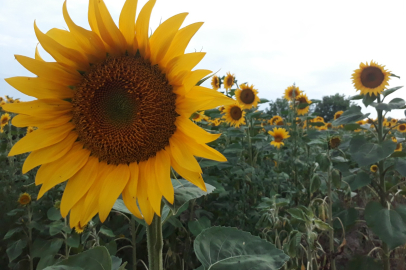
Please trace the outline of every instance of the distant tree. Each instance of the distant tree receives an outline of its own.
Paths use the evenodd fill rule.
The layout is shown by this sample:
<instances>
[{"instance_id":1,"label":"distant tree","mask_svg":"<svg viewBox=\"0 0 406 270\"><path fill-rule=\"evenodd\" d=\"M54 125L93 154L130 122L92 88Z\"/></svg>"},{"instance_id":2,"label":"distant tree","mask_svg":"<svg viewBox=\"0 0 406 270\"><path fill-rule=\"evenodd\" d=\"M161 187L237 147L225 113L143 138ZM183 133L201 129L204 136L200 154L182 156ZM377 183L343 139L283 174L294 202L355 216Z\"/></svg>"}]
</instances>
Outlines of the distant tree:
<instances>
[{"instance_id":1,"label":"distant tree","mask_svg":"<svg viewBox=\"0 0 406 270\"><path fill-rule=\"evenodd\" d=\"M343 95L341 95L337 93L338 94L323 97L321 102L316 104L315 105L313 112L320 116L324 118L325 122L329 122L333 120L334 119L334 115L336 112L341 110L344 111L346 110L352 105L350 100Z\"/></svg>"},{"instance_id":2,"label":"distant tree","mask_svg":"<svg viewBox=\"0 0 406 270\"><path fill-rule=\"evenodd\" d=\"M274 101L270 101L269 104L269 108L266 108L264 112L272 116L277 115L282 116L286 116L289 109L289 105L288 101L285 98L281 97L283 98L278 98Z\"/></svg>"}]
</instances>

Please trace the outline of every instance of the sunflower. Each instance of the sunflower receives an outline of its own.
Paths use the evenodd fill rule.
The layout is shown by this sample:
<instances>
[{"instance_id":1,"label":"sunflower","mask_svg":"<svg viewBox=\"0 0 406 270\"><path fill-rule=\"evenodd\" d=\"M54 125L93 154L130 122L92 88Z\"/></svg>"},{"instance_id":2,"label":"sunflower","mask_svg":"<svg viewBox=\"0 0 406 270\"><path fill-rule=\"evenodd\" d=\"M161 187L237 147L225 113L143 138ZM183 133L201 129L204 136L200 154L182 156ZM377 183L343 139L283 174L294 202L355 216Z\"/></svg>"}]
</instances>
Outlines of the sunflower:
<instances>
[{"instance_id":1,"label":"sunflower","mask_svg":"<svg viewBox=\"0 0 406 270\"><path fill-rule=\"evenodd\" d=\"M326 127L329 129L333 128L332 127L332 123L326 123Z\"/></svg>"},{"instance_id":2,"label":"sunflower","mask_svg":"<svg viewBox=\"0 0 406 270\"><path fill-rule=\"evenodd\" d=\"M390 121L391 123L395 125L397 123L397 119L392 118Z\"/></svg>"},{"instance_id":3,"label":"sunflower","mask_svg":"<svg viewBox=\"0 0 406 270\"><path fill-rule=\"evenodd\" d=\"M4 105L4 110L19 114L13 118L13 124L18 127L35 126L39 128L18 141L10 151L9 156L31 152L23 165L23 174L42 164L36 175L35 184L41 186L38 198L54 186L68 180L61 202L61 213L64 218L70 212L70 227L84 227L98 212L101 222L105 221L116 200L121 195L126 206L136 217L145 219L146 223L151 224L154 214L160 215L162 197L174 203L174 191L170 178L170 168L200 188L206 190L201 169L194 156L226 162L225 156L205 144L218 138L221 134L211 134L194 124L189 118L194 112L234 103L235 101L214 90L195 85L202 78L212 72L208 70L192 70L201 60L206 53L184 53L187 44L203 23L195 23L179 29L188 13L178 14L161 23L154 33L149 37L149 19L156 0L149 0L141 10L135 23L137 0L126 0L117 27L102 0L90 0L88 17L91 30L87 30L75 24L67 12L66 1L63 6L63 14L69 30L52 29L45 34L34 25L36 35L41 45L57 62L44 62L36 51L35 59L17 55L15 59L38 77L10 77L7 82L22 92L38 99L30 102Z\"/></svg>"},{"instance_id":4,"label":"sunflower","mask_svg":"<svg viewBox=\"0 0 406 270\"><path fill-rule=\"evenodd\" d=\"M202 112L197 112L193 113L191 119L195 122L201 122L203 119L204 121L206 116L204 115L204 111Z\"/></svg>"},{"instance_id":5,"label":"sunflower","mask_svg":"<svg viewBox=\"0 0 406 270\"><path fill-rule=\"evenodd\" d=\"M394 149L395 152L400 151L402 151L402 143L398 143L395 150Z\"/></svg>"},{"instance_id":6,"label":"sunflower","mask_svg":"<svg viewBox=\"0 0 406 270\"><path fill-rule=\"evenodd\" d=\"M284 145L283 140L290 137L289 133L283 128L274 128L273 131L268 131L268 133L274 137L274 140L269 144L273 145L279 149L281 145Z\"/></svg>"},{"instance_id":7,"label":"sunflower","mask_svg":"<svg viewBox=\"0 0 406 270\"><path fill-rule=\"evenodd\" d=\"M337 111L334 115L334 120L338 119L343 113L343 111Z\"/></svg>"},{"instance_id":8,"label":"sunflower","mask_svg":"<svg viewBox=\"0 0 406 270\"><path fill-rule=\"evenodd\" d=\"M0 126L3 127L8 124L9 121L11 117L10 116L8 113L3 114L0 118Z\"/></svg>"},{"instance_id":9,"label":"sunflower","mask_svg":"<svg viewBox=\"0 0 406 270\"><path fill-rule=\"evenodd\" d=\"M214 75L212 78L211 83L211 87L212 85L213 90L218 90L220 87L220 80L218 76Z\"/></svg>"},{"instance_id":10,"label":"sunflower","mask_svg":"<svg viewBox=\"0 0 406 270\"><path fill-rule=\"evenodd\" d=\"M360 68L354 71L352 75L353 84L357 91L360 91L362 95L370 94L370 96L374 95L376 96L382 92L389 83L388 83L391 72L384 69L385 66L382 66L372 61L371 61L369 65L367 61L366 64L362 63L360 64Z\"/></svg>"},{"instance_id":11,"label":"sunflower","mask_svg":"<svg viewBox=\"0 0 406 270\"><path fill-rule=\"evenodd\" d=\"M225 89L227 90L231 89L231 88L234 84L235 79L234 74L230 74L230 72L227 72L227 74L225 78L224 79L223 84Z\"/></svg>"},{"instance_id":12,"label":"sunflower","mask_svg":"<svg viewBox=\"0 0 406 270\"><path fill-rule=\"evenodd\" d=\"M31 197L28 193L24 193L20 195L18 201L19 204L22 205L26 205L30 203L31 201Z\"/></svg>"},{"instance_id":13,"label":"sunflower","mask_svg":"<svg viewBox=\"0 0 406 270\"><path fill-rule=\"evenodd\" d=\"M378 170L378 166L377 165L373 165L370 167L370 171L374 173L376 173Z\"/></svg>"},{"instance_id":14,"label":"sunflower","mask_svg":"<svg viewBox=\"0 0 406 270\"><path fill-rule=\"evenodd\" d=\"M306 94L302 93L295 97L298 104L299 107L301 106L299 105L306 104L310 105L312 103L308 98ZM300 115L305 115L309 110L309 106L307 106L303 108L299 108L297 110L297 114Z\"/></svg>"},{"instance_id":15,"label":"sunflower","mask_svg":"<svg viewBox=\"0 0 406 270\"><path fill-rule=\"evenodd\" d=\"M228 123L232 126L239 127L240 125L244 125L246 124L245 119L245 113L240 105L235 103L235 104L227 106L226 106L223 112L225 112L225 114L223 117L227 123Z\"/></svg>"},{"instance_id":16,"label":"sunflower","mask_svg":"<svg viewBox=\"0 0 406 270\"><path fill-rule=\"evenodd\" d=\"M330 149L336 149L341 143L341 138L338 136L334 136L329 139L328 145Z\"/></svg>"},{"instance_id":17,"label":"sunflower","mask_svg":"<svg viewBox=\"0 0 406 270\"><path fill-rule=\"evenodd\" d=\"M296 97L300 95L301 94L301 90L300 92L299 87L293 86L291 86L286 89L285 90L284 98L287 100L294 100L295 98Z\"/></svg>"},{"instance_id":18,"label":"sunflower","mask_svg":"<svg viewBox=\"0 0 406 270\"><path fill-rule=\"evenodd\" d=\"M213 126L218 126L223 122L219 119L217 118L213 120L210 120L210 122L212 125Z\"/></svg>"},{"instance_id":19,"label":"sunflower","mask_svg":"<svg viewBox=\"0 0 406 270\"><path fill-rule=\"evenodd\" d=\"M404 133L406 132L406 124L402 123L403 124L399 124L397 128L399 132Z\"/></svg>"},{"instance_id":20,"label":"sunflower","mask_svg":"<svg viewBox=\"0 0 406 270\"><path fill-rule=\"evenodd\" d=\"M242 105L243 109L250 109L253 107L257 107L258 103L260 100L258 96L258 92L254 87L253 85L249 86L246 84L241 84L239 88L235 91L235 95L238 102L238 103Z\"/></svg>"},{"instance_id":21,"label":"sunflower","mask_svg":"<svg viewBox=\"0 0 406 270\"><path fill-rule=\"evenodd\" d=\"M274 116L269 120L269 124L272 125L276 125L277 122L282 121L283 123L283 121L282 117L281 117L277 115L275 116Z\"/></svg>"},{"instance_id":22,"label":"sunflower","mask_svg":"<svg viewBox=\"0 0 406 270\"><path fill-rule=\"evenodd\" d=\"M311 121L313 122L320 122L324 123L324 118L320 116L318 116Z\"/></svg>"}]
</instances>

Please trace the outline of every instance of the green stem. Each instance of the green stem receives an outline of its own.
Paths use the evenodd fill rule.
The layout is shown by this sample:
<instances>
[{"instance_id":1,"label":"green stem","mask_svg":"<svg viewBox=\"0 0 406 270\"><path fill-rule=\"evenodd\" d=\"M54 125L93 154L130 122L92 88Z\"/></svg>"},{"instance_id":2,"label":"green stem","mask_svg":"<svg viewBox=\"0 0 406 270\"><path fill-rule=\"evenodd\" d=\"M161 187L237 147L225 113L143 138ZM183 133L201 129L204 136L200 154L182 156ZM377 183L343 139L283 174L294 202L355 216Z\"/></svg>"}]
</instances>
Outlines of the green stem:
<instances>
[{"instance_id":1,"label":"green stem","mask_svg":"<svg viewBox=\"0 0 406 270\"><path fill-rule=\"evenodd\" d=\"M163 260L162 256L163 242L162 229L161 222L161 218L155 214L151 224L146 227L147 237L148 261L149 259L149 270L163 270Z\"/></svg>"},{"instance_id":2,"label":"green stem","mask_svg":"<svg viewBox=\"0 0 406 270\"><path fill-rule=\"evenodd\" d=\"M32 231L30 223L31 225L32 214L30 204L27 205L28 219L28 238L29 256L30 270L34 270L33 264L32 249Z\"/></svg>"},{"instance_id":3,"label":"green stem","mask_svg":"<svg viewBox=\"0 0 406 270\"><path fill-rule=\"evenodd\" d=\"M136 270L137 261L136 252L136 221L134 217L132 215L131 218L131 224L130 222L131 227L131 231L132 241L131 240L132 246L132 252L133 266L133 270Z\"/></svg>"},{"instance_id":4,"label":"green stem","mask_svg":"<svg viewBox=\"0 0 406 270\"><path fill-rule=\"evenodd\" d=\"M336 269L334 254L335 251L334 246L334 239L333 218L333 212L332 207L333 203L332 196L332 173L331 168L329 165L328 172L328 196L329 200L328 209L328 224L329 224L331 228L329 231L329 247L330 251L329 255L331 264L331 269L334 270ZM327 155L330 161L330 159L329 150L327 150Z\"/></svg>"}]
</instances>

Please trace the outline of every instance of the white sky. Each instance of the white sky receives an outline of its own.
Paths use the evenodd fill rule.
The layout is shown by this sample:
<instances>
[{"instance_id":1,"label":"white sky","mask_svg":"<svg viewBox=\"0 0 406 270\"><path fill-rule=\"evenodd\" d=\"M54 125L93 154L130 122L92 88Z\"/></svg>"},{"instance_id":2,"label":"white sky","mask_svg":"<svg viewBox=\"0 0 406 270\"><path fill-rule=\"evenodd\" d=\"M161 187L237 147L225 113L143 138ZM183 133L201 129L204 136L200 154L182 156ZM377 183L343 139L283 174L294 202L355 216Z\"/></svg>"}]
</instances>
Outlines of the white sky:
<instances>
[{"instance_id":1,"label":"white sky","mask_svg":"<svg viewBox=\"0 0 406 270\"><path fill-rule=\"evenodd\" d=\"M184 25L200 21L206 22L192 40L187 51L203 51L208 53L196 68L218 70L220 77L229 71L235 74L239 83L247 82L254 85L259 92L260 97L272 100L282 96L284 90L294 83L312 99L320 99L324 96L339 93L349 96L357 94L351 83L351 75L361 62L374 60L402 78L391 78L390 87L406 85L406 0L343 0L339 1L321 0L253 0L249 1L231 0L157 0L151 19L150 27L155 30L160 21L182 12L190 12ZM2 79L15 76L28 76L32 75L14 60L14 53L33 57L37 40L34 33L33 25L34 19L43 33L52 28L67 29L62 16L62 8L63 0L0 0L0 96L8 95L25 100L33 99L13 89ZM67 4L69 12L75 23L88 29L87 16L88 1L82 0L69 0ZM105 0L113 18L117 23L124 0ZM396 97L406 98L406 86L388 97L388 101ZM405 117L402 109L387 114L393 117L400 118ZM147 1L139 0L137 13ZM53 59L42 50L42 56L49 61ZM363 108L364 113L373 111Z\"/></svg>"}]
</instances>

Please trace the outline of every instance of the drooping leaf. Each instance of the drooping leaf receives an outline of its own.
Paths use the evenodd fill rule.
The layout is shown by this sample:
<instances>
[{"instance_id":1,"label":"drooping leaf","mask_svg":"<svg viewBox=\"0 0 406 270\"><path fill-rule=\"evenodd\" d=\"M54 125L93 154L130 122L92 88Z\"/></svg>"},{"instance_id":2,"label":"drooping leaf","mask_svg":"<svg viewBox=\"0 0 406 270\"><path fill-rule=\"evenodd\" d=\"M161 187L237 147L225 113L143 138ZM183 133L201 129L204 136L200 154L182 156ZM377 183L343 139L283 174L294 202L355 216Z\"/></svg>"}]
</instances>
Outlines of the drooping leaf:
<instances>
[{"instance_id":1,"label":"drooping leaf","mask_svg":"<svg viewBox=\"0 0 406 270\"><path fill-rule=\"evenodd\" d=\"M24 239L19 239L15 241L10 244L6 251L6 252L8 256L10 262L11 262L15 259L21 254L23 250L27 245L27 241Z\"/></svg>"},{"instance_id":2,"label":"drooping leaf","mask_svg":"<svg viewBox=\"0 0 406 270\"><path fill-rule=\"evenodd\" d=\"M60 220L62 217L60 213L60 210L55 208L56 207L52 207L48 209L47 214L48 219L53 221Z\"/></svg>"},{"instance_id":3,"label":"drooping leaf","mask_svg":"<svg viewBox=\"0 0 406 270\"><path fill-rule=\"evenodd\" d=\"M396 165L396 169L402 176L406 177L406 160L402 159L398 159Z\"/></svg>"},{"instance_id":4,"label":"drooping leaf","mask_svg":"<svg viewBox=\"0 0 406 270\"><path fill-rule=\"evenodd\" d=\"M99 246L92 249L83 252L76 255L72 255L67 259L61 261L56 264L56 266L64 266L77 267L88 270L111 270L112 266L112 261L107 249L103 246ZM48 270L46 267L44 270ZM50 270L53 268L49 269Z\"/></svg>"},{"instance_id":5,"label":"drooping leaf","mask_svg":"<svg viewBox=\"0 0 406 270\"><path fill-rule=\"evenodd\" d=\"M333 127L334 126L338 126L351 123L355 123L357 121L367 118L369 115L369 113L365 114L362 114L361 111L361 107L357 106L352 106L347 110L337 119L332 122Z\"/></svg>"},{"instance_id":6,"label":"drooping leaf","mask_svg":"<svg viewBox=\"0 0 406 270\"><path fill-rule=\"evenodd\" d=\"M351 191L354 191L367 185L371 183L371 180L368 174L364 172L358 172L356 175L352 174L348 176L343 178L344 181L348 183L351 189Z\"/></svg>"},{"instance_id":7,"label":"drooping leaf","mask_svg":"<svg viewBox=\"0 0 406 270\"><path fill-rule=\"evenodd\" d=\"M57 238L56 238L49 240L45 240L37 237L33 244L33 248L32 253L33 258L38 257L42 257L46 255L53 255L57 254L63 243L63 239Z\"/></svg>"}]
</instances>

